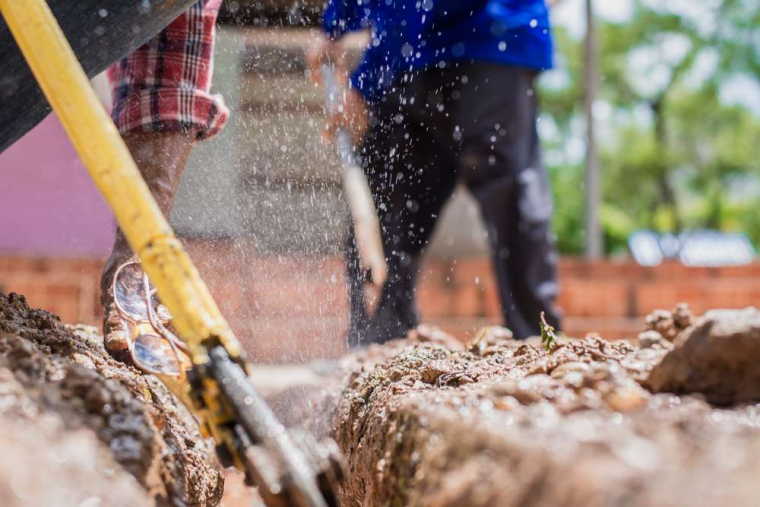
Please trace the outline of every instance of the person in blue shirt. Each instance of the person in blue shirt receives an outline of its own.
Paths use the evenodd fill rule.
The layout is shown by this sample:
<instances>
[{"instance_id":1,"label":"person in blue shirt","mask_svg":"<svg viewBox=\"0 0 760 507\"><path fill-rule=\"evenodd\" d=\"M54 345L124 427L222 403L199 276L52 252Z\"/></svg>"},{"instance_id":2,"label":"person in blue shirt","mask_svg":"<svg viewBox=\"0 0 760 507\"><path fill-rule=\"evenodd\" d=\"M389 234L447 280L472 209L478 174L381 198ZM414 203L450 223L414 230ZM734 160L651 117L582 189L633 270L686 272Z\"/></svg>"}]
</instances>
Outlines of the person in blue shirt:
<instances>
[{"instance_id":1,"label":"person in blue shirt","mask_svg":"<svg viewBox=\"0 0 760 507\"><path fill-rule=\"evenodd\" d=\"M352 132L378 210L389 273L373 315L365 309L357 249L351 233L347 253L351 306L350 343L381 343L404 334L419 323L415 301L415 284L422 254L430 239L442 207L460 180L479 203L491 247L505 323L519 340L539 334L540 312L545 312L547 322L559 329L561 315L554 302L557 293L556 254L550 223L552 212L551 195L537 133L537 100L535 81L541 71L551 68L553 51L547 5L541 0L329 0L324 16L325 39L312 49L309 59L315 74L320 63L330 60L342 63L345 55L340 40L348 32L369 28L372 36L361 63L351 76L342 109L329 119L328 133L342 126Z\"/></svg>"}]
</instances>

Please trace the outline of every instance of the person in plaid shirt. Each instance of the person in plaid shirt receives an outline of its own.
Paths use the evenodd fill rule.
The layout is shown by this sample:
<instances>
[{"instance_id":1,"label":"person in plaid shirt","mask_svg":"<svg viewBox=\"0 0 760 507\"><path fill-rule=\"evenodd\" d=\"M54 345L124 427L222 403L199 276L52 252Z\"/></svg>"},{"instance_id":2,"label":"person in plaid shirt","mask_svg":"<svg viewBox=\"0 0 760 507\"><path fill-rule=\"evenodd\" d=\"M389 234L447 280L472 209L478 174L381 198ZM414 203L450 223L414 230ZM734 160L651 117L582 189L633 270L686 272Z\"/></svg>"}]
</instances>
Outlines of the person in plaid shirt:
<instances>
[{"instance_id":1,"label":"person in plaid shirt","mask_svg":"<svg viewBox=\"0 0 760 507\"><path fill-rule=\"evenodd\" d=\"M209 94L213 69L213 55L216 19L222 0L200 0L156 36L133 53L109 68L108 75L113 97L112 117L162 212L168 217L185 166L193 145L200 140L212 137L221 131L226 123L229 113L220 96ZM106 349L115 357L123 360L129 357L126 341L122 334L119 317L114 308L110 288L116 268L135 257L121 230L117 229L115 242L101 278L101 302L105 311L104 332Z\"/></svg>"}]
</instances>

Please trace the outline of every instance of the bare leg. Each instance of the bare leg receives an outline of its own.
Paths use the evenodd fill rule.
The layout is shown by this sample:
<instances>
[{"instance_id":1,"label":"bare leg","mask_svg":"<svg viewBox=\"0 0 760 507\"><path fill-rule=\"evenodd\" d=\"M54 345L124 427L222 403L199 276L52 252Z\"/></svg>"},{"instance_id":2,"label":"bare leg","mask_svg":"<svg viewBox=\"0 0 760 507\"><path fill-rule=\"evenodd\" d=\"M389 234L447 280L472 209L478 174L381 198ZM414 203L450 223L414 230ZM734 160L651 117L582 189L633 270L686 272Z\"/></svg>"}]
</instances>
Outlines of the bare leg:
<instances>
[{"instance_id":1,"label":"bare leg","mask_svg":"<svg viewBox=\"0 0 760 507\"><path fill-rule=\"evenodd\" d=\"M168 217L171 210L176 192L189 155L195 140L191 134L179 132L167 132L165 133L138 133L126 135L124 139L138 167L161 211ZM120 228L118 228L114 245L101 277L101 303L105 312L103 328L106 348L114 357L123 360L128 357L125 339L122 335L118 315L112 305L111 285L116 269L135 256Z\"/></svg>"}]
</instances>

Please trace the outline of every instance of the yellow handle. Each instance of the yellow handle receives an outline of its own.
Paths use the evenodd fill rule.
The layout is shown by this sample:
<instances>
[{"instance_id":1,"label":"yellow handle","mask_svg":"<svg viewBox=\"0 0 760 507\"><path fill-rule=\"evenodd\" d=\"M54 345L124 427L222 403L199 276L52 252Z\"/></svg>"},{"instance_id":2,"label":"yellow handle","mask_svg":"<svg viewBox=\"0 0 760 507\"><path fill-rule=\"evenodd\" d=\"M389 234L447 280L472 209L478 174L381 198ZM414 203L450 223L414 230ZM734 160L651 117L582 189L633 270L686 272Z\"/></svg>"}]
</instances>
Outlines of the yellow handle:
<instances>
[{"instance_id":1,"label":"yellow handle","mask_svg":"<svg viewBox=\"0 0 760 507\"><path fill-rule=\"evenodd\" d=\"M208 356L202 342L209 338L216 338L224 345L231 357L240 357L241 349L194 266L159 209L111 119L100 103L86 75L48 6L44 0L0 0L0 10L48 101L57 115L94 181L113 211L130 244L141 260L162 301L174 315L173 323L180 337L187 343L194 364L207 363Z\"/></svg>"}]
</instances>

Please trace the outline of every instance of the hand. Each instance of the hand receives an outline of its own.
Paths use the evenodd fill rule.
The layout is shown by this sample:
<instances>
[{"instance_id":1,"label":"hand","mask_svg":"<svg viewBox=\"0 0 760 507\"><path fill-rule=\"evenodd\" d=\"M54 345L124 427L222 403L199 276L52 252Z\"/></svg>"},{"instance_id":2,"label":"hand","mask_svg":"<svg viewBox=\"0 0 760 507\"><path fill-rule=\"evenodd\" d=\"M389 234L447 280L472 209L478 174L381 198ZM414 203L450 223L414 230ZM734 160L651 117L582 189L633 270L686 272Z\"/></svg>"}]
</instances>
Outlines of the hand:
<instances>
[{"instance_id":1,"label":"hand","mask_svg":"<svg viewBox=\"0 0 760 507\"><path fill-rule=\"evenodd\" d=\"M322 83L322 65L332 65L336 82L340 90L340 98L334 110L328 113L327 124L323 136L332 143L337 130L342 128L349 132L354 144L358 144L365 134L369 124L369 114L366 102L361 94L348 86L348 74L346 60L346 47L339 41L334 41L320 35L318 40L312 45L306 55L312 78L317 83Z\"/></svg>"},{"instance_id":2,"label":"hand","mask_svg":"<svg viewBox=\"0 0 760 507\"><path fill-rule=\"evenodd\" d=\"M343 79L347 76L346 63L346 50L343 44L339 41L331 40L320 34L315 41L309 48L305 56L313 81L320 84L322 80L321 71L323 65L330 65L334 66L336 73L336 78Z\"/></svg>"},{"instance_id":3,"label":"hand","mask_svg":"<svg viewBox=\"0 0 760 507\"><path fill-rule=\"evenodd\" d=\"M324 135L327 140L332 142L338 129L345 129L349 134L354 145L358 145L362 140L369 126L369 111L365 100L361 93L353 88L344 88L343 99L335 110L329 114Z\"/></svg>"}]
</instances>

